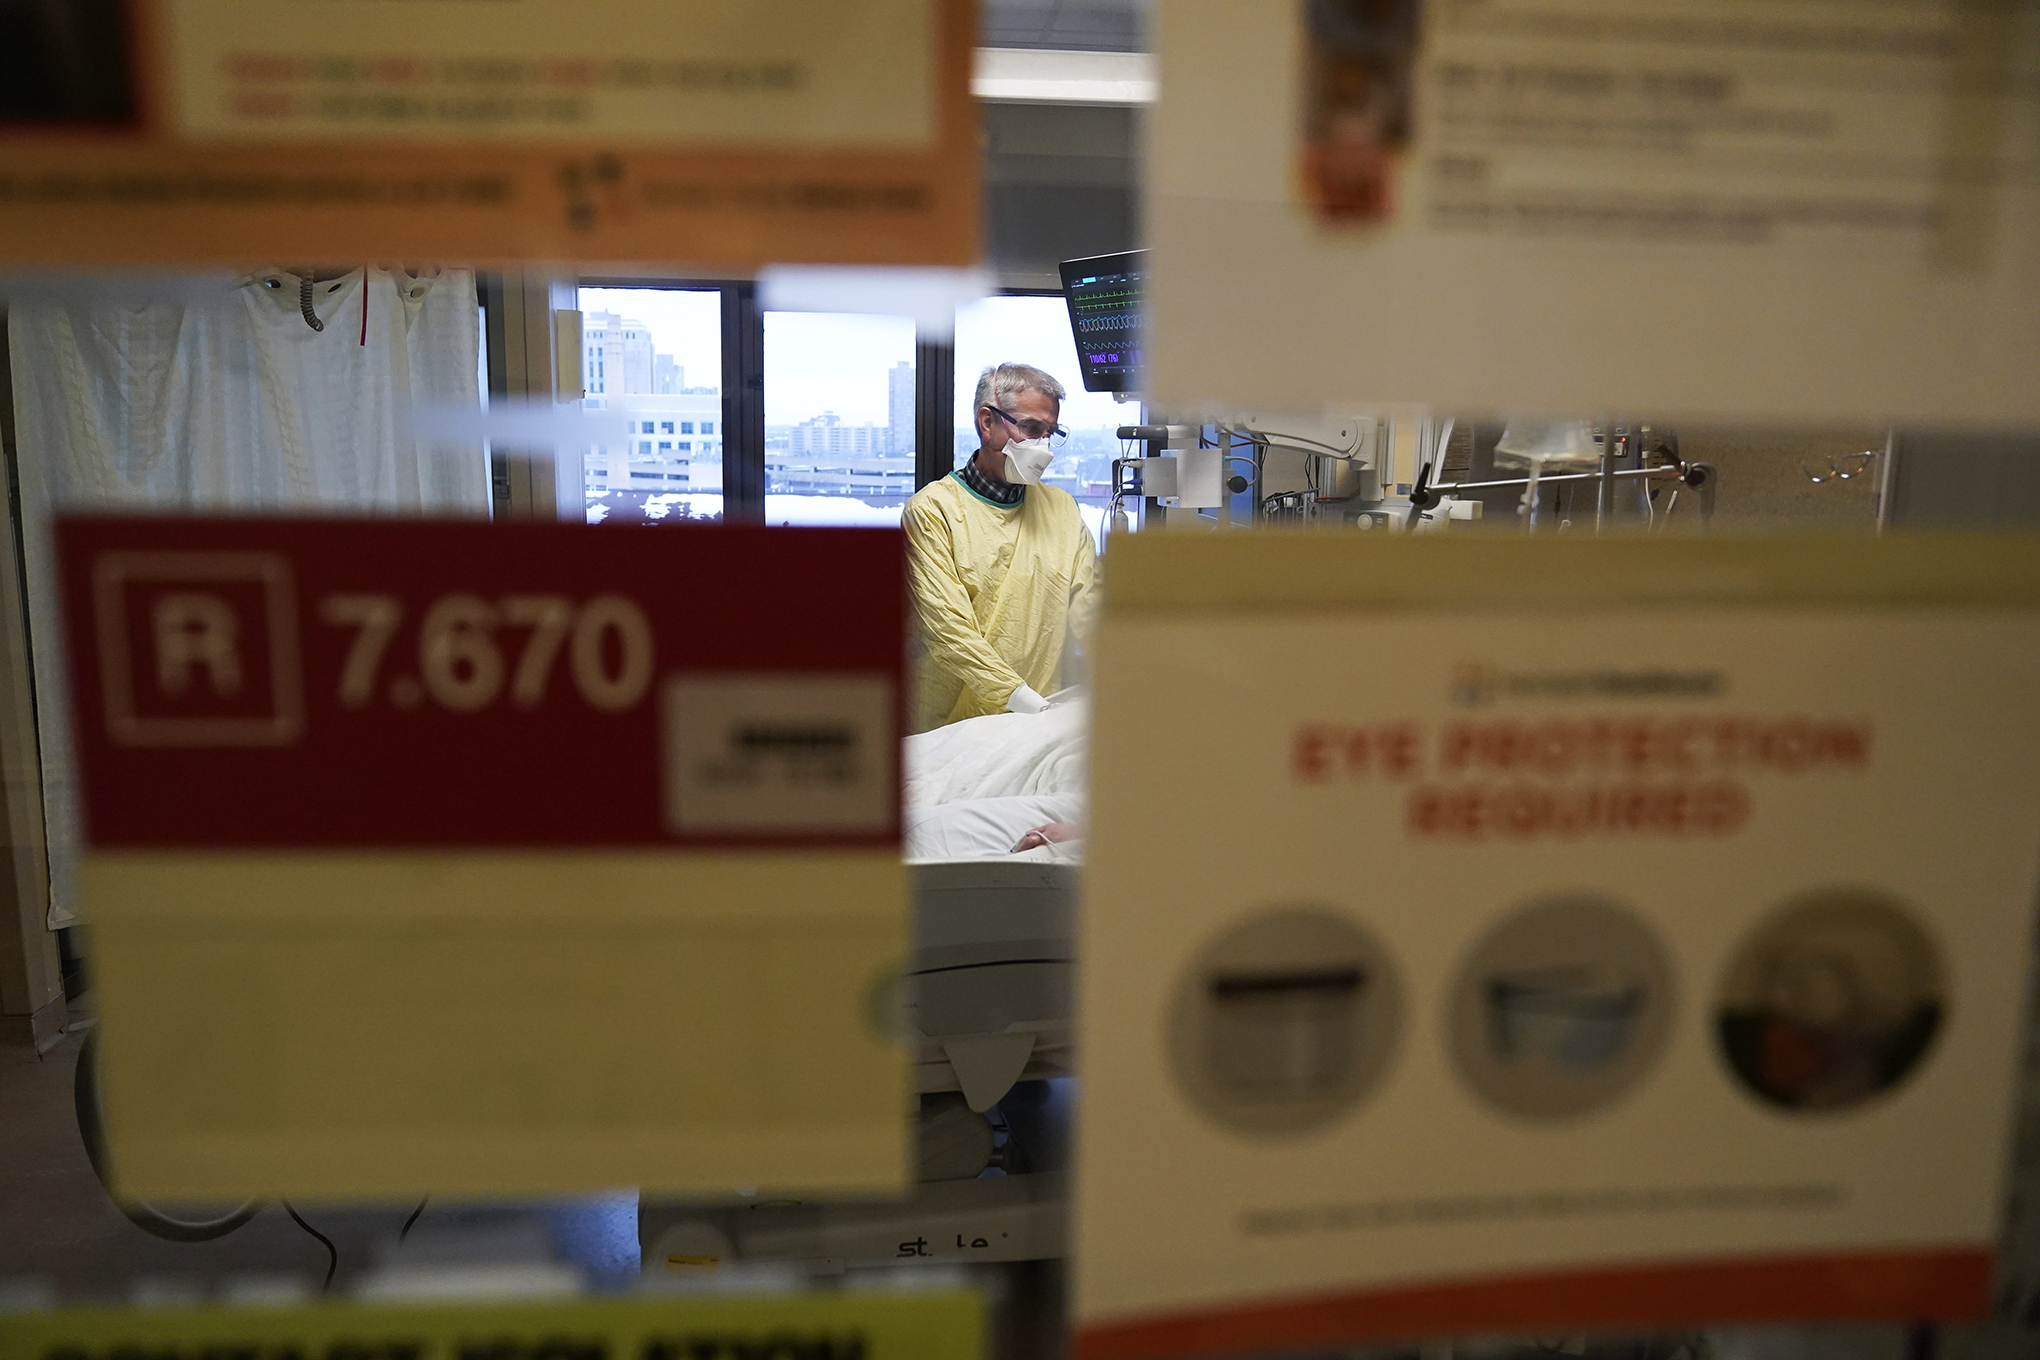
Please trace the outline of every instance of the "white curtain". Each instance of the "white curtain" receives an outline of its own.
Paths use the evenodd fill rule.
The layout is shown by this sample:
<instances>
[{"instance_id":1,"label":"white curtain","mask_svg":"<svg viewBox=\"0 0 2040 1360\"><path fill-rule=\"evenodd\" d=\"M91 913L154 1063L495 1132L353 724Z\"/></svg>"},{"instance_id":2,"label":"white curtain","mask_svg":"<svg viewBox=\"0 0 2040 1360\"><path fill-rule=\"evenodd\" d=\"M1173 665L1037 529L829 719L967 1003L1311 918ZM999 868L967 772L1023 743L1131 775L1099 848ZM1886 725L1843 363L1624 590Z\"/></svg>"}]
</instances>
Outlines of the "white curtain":
<instances>
[{"instance_id":1,"label":"white curtain","mask_svg":"<svg viewBox=\"0 0 2040 1360\"><path fill-rule=\"evenodd\" d=\"M299 276L273 269L124 303L104 284L85 297L17 297L8 314L17 426L20 490L52 887L51 928L75 922L79 818L50 527L57 512L106 510L307 511L486 516L489 505L488 467L483 443L421 443L409 434L414 406L482 403L478 373L479 326L474 276L467 270L411 272L372 266L314 283L311 305L324 330L314 330L301 313Z\"/></svg>"}]
</instances>

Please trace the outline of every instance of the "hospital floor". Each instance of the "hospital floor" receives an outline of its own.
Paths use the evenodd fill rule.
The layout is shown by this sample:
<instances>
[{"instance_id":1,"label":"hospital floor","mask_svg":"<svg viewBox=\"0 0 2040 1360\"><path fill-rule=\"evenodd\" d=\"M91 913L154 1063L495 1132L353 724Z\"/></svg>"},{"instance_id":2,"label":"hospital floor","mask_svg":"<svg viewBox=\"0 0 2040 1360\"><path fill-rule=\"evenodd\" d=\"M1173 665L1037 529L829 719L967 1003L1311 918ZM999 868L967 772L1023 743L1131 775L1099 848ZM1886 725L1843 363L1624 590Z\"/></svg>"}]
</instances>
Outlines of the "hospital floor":
<instances>
[{"instance_id":1,"label":"hospital floor","mask_svg":"<svg viewBox=\"0 0 2040 1360\"><path fill-rule=\"evenodd\" d=\"M41 1056L25 1046L0 1050L0 1289L47 1288L60 1301L184 1296L217 1297L246 1288L274 1288L291 1280L317 1292L328 1268L327 1249L273 1203L242 1228L214 1242L191 1244L164 1242L137 1229L112 1206L95 1179L80 1139L73 1104L73 1080L82 1036L74 1030ZM637 1276L636 1197L619 1195L535 1206L426 1206L404 1247L406 1259L453 1258L472 1264L527 1262L535 1255L579 1268L594 1288L616 1288ZM344 1210L299 1206L302 1217L333 1241L339 1257L333 1289L342 1292L398 1255L400 1230L416 1205Z\"/></svg>"},{"instance_id":2,"label":"hospital floor","mask_svg":"<svg viewBox=\"0 0 2040 1360\"><path fill-rule=\"evenodd\" d=\"M0 1311L42 1302L201 1301L293 1289L316 1294L328 1269L328 1250L273 1203L233 1233L212 1242L187 1244L163 1241L138 1229L111 1205L94 1175L79 1136L72 1088L83 1034L74 1028L47 1053L0 1045ZM416 1204L357 1210L298 1205L300 1215L332 1241L338 1256L332 1291L346 1294L373 1272L395 1264L518 1265L547 1262L572 1266L596 1292L626 1289L640 1277L636 1195L630 1193L550 1203L491 1206L427 1204L406 1239L399 1235ZM994 1310L992 1360L1051 1360L1062 1353L1062 1273L1058 1263L1029 1262L974 1271Z\"/></svg>"}]
</instances>

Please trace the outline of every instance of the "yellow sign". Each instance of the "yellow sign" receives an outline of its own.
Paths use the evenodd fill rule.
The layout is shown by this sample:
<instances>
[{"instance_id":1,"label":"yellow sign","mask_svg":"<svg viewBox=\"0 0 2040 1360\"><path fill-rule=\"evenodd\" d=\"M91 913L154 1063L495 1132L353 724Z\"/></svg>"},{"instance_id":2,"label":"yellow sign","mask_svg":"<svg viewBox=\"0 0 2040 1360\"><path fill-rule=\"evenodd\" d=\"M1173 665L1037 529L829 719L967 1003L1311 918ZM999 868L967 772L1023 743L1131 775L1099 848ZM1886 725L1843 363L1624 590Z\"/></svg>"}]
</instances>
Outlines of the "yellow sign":
<instances>
[{"instance_id":1,"label":"yellow sign","mask_svg":"<svg viewBox=\"0 0 2040 1360\"><path fill-rule=\"evenodd\" d=\"M403 1305L321 1304L286 1308L92 1309L0 1316L0 1360L110 1360L116 1356L148 1355L153 1360L187 1360L231 1356L239 1360L738 1360L967 1360L984 1354L981 1298L964 1290L904 1293L830 1292L766 1297L656 1298L514 1305Z\"/></svg>"},{"instance_id":2,"label":"yellow sign","mask_svg":"<svg viewBox=\"0 0 2040 1360\"><path fill-rule=\"evenodd\" d=\"M1112 596L1096 647L1090 844L1080 942L1085 1089L1072 1246L1078 1360L1139 1360L1331 1349L1377 1338L1720 1322L1971 1317L1988 1309L2015 1098L2040 824L2040 546L2030 539L1781 541L1140 534L1115 550Z\"/></svg>"},{"instance_id":3,"label":"yellow sign","mask_svg":"<svg viewBox=\"0 0 2040 1360\"><path fill-rule=\"evenodd\" d=\"M759 1189L887 1194L900 1189L910 1163L907 1063L873 998L891 993L910 940L908 877L899 855L896 702L902 687L904 565L894 535L775 531L609 536L581 526L126 518L61 526L75 602L73 727L92 819L82 879L106 1001L99 1029L109 1167L118 1194L160 1204L212 1199L548 1195L623 1185L679 1195ZM745 581L744 610L791 608L819 578L845 592L837 635L787 650L769 632L705 622L699 604L647 584L712 575Z\"/></svg>"},{"instance_id":4,"label":"yellow sign","mask_svg":"<svg viewBox=\"0 0 2040 1360\"><path fill-rule=\"evenodd\" d=\"M965 263L976 256L976 135L968 84L974 13L967 0L691 0L681 5L629 0L197 0L77 0L78 18L60 35L0 26L0 44L64 43L30 62L52 75L24 96L29 105L0 124L0 262L45 265L380 258L667 260L738 269L770 261Z\"/></svg>"}]
</instances>

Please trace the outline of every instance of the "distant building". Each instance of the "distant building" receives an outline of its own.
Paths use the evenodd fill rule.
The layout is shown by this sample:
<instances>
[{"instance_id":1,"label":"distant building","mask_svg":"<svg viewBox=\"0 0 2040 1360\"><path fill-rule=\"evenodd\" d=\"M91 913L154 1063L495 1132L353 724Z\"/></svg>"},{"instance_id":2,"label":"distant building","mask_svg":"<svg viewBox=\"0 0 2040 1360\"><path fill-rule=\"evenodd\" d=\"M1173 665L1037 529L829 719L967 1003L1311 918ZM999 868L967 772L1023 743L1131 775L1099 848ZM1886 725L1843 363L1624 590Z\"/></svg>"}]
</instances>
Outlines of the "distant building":
<instances>
[{"instance_id":1,"label":"distant building","mask_svg":"<svg viewBox=\"0 0 2040 1360\"><path fill-rule=\"evenodd\" d=\"M650 329L641 322L608 312L586 312L583 317L583 382L588 395L652 394L654 390L655 357Z\"/></svg>"},{"instance_id":2,"label":"distant building","mask_svg":"<svg viewBox=\"0 0 2040 1360\"><path fill-rule=\"evenodd\" d=\"M627 419L627 432L621 442L588 453L584 460L587 489L591 495L614 491L720 493L722 488L722 399L717 389L692 389L672 394L650 394L588 399L588 407L621 412Z\"/></svg>"},{"instance_id":3,"label":"distant building","mask_svg":"<svg viewBox=\"0 0 2040 1360\"><path fill-rule=\"evenodd\" d=\"M889 396L889 452L900 454L912 453L915 448L915 365L909 361L901 361L893 366L888 374Z\"/></svg>"},{"instance_id":4,"label":"distant building","mask_svg":"<svg viewBox=\"0 0 2040 1360\"><path fill-rule=\"evenodd\" d=\"M880 455L890 452L890 431L867 422L857 426L845 425L835 413L826 411L821 415L793 426L789 434L787 453L794 457L821 455Z\"/></svg>"},{"instance_id":5,"label":"distant building","mask_svg":"<svg viewBox=\"0 0 2040 1360\"><path fill-rule=\"evenodd\" d=\"M653 357L653 393L663 395L677 394L685 390L684 370L671 355L656 352Z\"/></svg>"},{"instance_id":6,"label":"distant building","mask_svg":"<svg viewBox=\"0 0 2040 1360\"><path fill-rule=\"evenodd\" d=\"M871 424L847 425L833 412L828 412L787 429L783 442L768 434L766 457L768 492L779 494L846 495L902 500L913 493L914 459L891 452L892 428Z\"/></svg>"}]
</instances>

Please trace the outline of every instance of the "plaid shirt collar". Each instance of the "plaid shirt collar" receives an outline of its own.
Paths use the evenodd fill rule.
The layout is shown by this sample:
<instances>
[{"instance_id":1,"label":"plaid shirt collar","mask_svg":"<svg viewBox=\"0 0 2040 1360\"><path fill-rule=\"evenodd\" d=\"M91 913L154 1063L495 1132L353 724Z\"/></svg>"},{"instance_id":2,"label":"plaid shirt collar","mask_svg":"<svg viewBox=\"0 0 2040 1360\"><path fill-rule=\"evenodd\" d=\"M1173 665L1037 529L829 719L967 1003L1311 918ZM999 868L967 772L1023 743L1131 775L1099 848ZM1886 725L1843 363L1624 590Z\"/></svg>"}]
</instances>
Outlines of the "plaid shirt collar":
<instances>
[{"instance_id":1,"label":"plaid shirt collar","mask_svg":"<svg viewBox=\"0 0 2040 1360\"><path fill-rule=\"evenodd\" d=\"M954 474L968 488L986 500L1005 506L1017 506L1023 502L1026 489L1024 485L1008 483L988 477L977 468L974 453Z\"/></svg>"}]
</instances>

